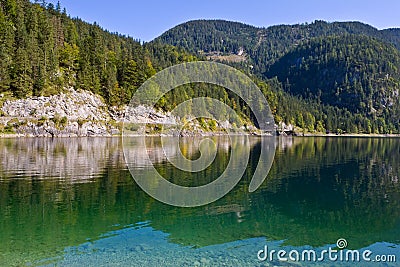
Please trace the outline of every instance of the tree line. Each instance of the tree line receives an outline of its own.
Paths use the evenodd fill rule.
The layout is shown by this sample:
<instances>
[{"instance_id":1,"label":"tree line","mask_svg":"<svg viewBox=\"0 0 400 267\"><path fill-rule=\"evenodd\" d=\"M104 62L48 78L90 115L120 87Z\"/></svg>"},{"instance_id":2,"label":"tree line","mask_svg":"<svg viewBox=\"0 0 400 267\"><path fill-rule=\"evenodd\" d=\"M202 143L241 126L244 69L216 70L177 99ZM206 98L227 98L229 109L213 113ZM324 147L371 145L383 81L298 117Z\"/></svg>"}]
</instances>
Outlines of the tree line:
<instances>
[{"instance_id":1,"label":"tree line","mask_svg":"<svg viewBox=\"0 0 400 267\"><path fill-rule=\"evenodd\" d=\"M295 125L309 132L394 133L399 132L399 104L396 95L399 91L399 53L396 47L399 35L397 30L379 31L370 26L359 23L330 24L323 22L292 26L284 25L261 29L239 23L212 21L191 22L175 27L152 42L148 43L102 29L97 23L89 24L78 18L71 18L59 3L55 5L43 1L31 3L27 0L0 0L0 93L18 98L55 94L63 91L66 87L89 90L102 96L109 105L119 106L128 103L138 87L158 71L179 63L206 59L198 50L232 53L243 47L248 60L230 64L240 69L251 77L267 98L276 121ZM244 122L255 119L252 112L238 96L217 86L202 84L190 84L172 91L159 101L158 107L167 110L186 100L198 96L209 96L222 101L240 114ZM364 32L364 36L354 35Z\"/></svg>"}]
</instances>

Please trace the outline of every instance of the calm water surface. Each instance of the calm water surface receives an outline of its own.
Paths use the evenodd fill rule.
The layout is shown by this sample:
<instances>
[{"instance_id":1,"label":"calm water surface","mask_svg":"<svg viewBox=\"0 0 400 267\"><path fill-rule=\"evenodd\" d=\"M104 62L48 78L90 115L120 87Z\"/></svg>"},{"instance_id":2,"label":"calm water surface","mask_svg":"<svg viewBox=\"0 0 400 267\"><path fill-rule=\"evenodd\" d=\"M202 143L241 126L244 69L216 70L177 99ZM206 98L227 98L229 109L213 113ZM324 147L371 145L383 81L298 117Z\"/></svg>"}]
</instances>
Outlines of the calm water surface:
<instances>
[{"instance_id":1,"label":"calm water surface","mask_svg":"<svg viewBox=\"0 0 400 267\"><path fill-rule=\"evenodd\" d=\"M248 194L248 187L260 153L260 138L250 138L251 153L248 167L243 178L231 192L216 202L198 208L179 208L160 203L147 195L134 183L124 161L121 140L117 138L31 139L0 139L0 266L48 265L65 266L121 265L146 266L297 266L298 263L259 261L256 253L266 245L271 249L299 250L313 248L317 250L335 246L337 238L346 238L349 249L371 250L376 254L396 255L398 264L400 260L400 139L380 138L277 138L277 148L274 161L268 177L257 191ZM175 169L165 160L159 138L148 139L148 146L157 169L175 183L189 186L209 183L226 168L231 148L226 138L215 138L218 148L215 162L204 171L191 175ZM181 140L181 151L189 158L194 159L199 156L195 146L198 141L188 138ZM147 168L144 159L146 149L132 147L138 169ZM326 262L312 263L323 266L350 265L350 263ZM370 266L396 266L396 263L375 263ZM245 146L238 137L235 146ZM167 152L171 155L177 152L172 149Z\"/></svg>"}]
</instances>

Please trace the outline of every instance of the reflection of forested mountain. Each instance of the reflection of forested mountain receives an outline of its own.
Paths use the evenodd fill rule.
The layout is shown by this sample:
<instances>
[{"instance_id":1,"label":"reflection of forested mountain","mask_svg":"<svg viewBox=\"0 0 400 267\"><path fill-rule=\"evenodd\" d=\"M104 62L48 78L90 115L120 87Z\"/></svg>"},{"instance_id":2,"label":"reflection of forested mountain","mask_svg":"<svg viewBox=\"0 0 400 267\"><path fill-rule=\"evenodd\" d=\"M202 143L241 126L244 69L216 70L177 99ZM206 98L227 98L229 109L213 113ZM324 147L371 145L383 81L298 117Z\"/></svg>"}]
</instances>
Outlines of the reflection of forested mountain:
<instances>
[{"instance_id":1,"label":"reflection of forested mountain","mask_svg":"<svg viewBox=\"0 0 400 267\"><path fill-rule=\"evenodd\" d=\"M264 225L269 233L281 236L277 239L287 239L288 244L299 245L304 244L321 245L328 242L334 242L338 236L349 237L350 245L357 247L365 246L380 239L399 243L400 231L400 199L398 178L400 174L399 157L399 140L389 139L312 138L310 139L295 139L298 143L290 148L278 152L269 176L263 188L257 194L249 195L251 203L257 203L258 208L252 208L249 216L268 223ZM272 220L279 218L265 212L260 216L256 211L260 209L265 210L272 209L272 213L282 216L283 221L277 222Z\"/></svg>"},{"instance_id":2,"label":"reflection of forested mountain","mask_svg":"<svg viewBox=\"0 0 400 267\"><path fill-rule=\"evenodd\" d=\"M273 166L267 180L259 190L252 194L247 193L249 179L244 181L232 192L223 199L195 212L195 214L184 219L180 215L167 225L165 221L153 220L153 227L171 233L171 239L180 243L201 246L257 236L263 236L279 240L286 239L287 244L320 246L329 243L333 243L341 236L347 237L351 247L363 247L378 241L399 242L400 232L400 199L398 177L400 173L398 163L399 141L394 139L342 139L311 138L307 139L294 139L292 144L283 149L278 149ZM190 233L196 233L195 239Z\"/></svg>"},{"instance_id":3,"label":"reflection of forested mountain","mask_svg":"<svg viewBox=\"0 0 400 267\"><path fill-rule=\"evenodd\" d=\"M0 227L0 254L5 258L19 249L29 257L29 248L23 245L29 239L32 247L43 248L43 254L34 257L48 257L48 251L62 251L65 246L81 244L88 238L95 239L106 232L139 222L148 221L153 228L170 234L169 238L173 242L185 245L203 246L260 236L276 240L286 240L286 244L319 246L334 242L340 237L347 238L350 247L357 248L381 241L400 243L400 194L399 175L400 139L314 138L280 139L274 163L266 182L255 193L248 193L248 186L261 147L255 142L251 155L250 166L241 182L225 197L207 206L195 208L178 208L163 204L146 195L134 182L124 165L121 148L121 142L117 139L76 139L62 152L56 152L55 166L51 166L50 158L44 161L41 155L60 147L71 141L56 140L51 144L33 139L1 140L0 150L2 155L0 190L0 216L2 220ZM91 183L66 183L45 177L58 175L75 176L67 171L78 163L93 167L96 171ZM13 179L19 173L10 171L12 161L20 168L29 166L30 159L35 164L42 162L46 163L42 173L41 179ZM157 162L159 170L170 170L163 162ZM82 168L79 175L84 175L89 168ZM15 239L16 232L25 239ZM58 165L63 171L54 171ZM22 172L20 176L31 176ZM97 158L97 163L91 160Z\"/></svg>"}]
</instances>

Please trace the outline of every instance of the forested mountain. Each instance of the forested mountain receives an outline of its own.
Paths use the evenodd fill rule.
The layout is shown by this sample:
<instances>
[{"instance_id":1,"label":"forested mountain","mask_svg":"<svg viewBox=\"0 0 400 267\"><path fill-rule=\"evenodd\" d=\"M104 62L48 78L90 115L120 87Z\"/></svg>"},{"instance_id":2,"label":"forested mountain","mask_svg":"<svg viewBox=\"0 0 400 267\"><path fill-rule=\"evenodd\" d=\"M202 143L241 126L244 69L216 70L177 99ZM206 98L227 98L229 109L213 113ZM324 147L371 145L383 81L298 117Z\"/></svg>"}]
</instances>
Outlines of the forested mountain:
<instances>
[{"instance_id":1,"label":"forested mountain","mask_svg":"<svg viewBox=\"0 0 400 267\"><path fill-rule=\"evenodd\" d=\"M317 37L322 37L335 35L348 34L366 35L377 38L385 42L391 43L400 49L400 29L393 29L379 30L369 25L358 22L340 22L328 23L324 21L316 21L310 24L282 25L273 26L266 28L260 28L240 23L221 20L196 20L181 24L171 29L164 33L154 41L158 42L166 43L184 48L188 51L196 53L202 51L209 53L217 52L230 53L238 53L242 47L248 58L248 64L251 64L256 72L265 72L272 63L305 40Z\"/></svg>"},{"instance_id":2,"label":"forested mountain","mask_svg":"<svg viewBox=\"0 0 400 267\"><path fill-rule=\"evenodd\" d=\"M274 26L267 28L259 28L240 23L216 20L191 21L177 26L149 43L142 43L127 36L108 32L95 23L89 24L78 18L71 18L60 4L33 3L27 0L0 0L0 94L4 97L24 98L30 96L52 95L61 92L67 87L89 90L102 96L107 104L117 106L128 103L136 89L148 78L163 68L182 62L209 59L225 59L224 55L236 54L241 60L227 62L251 76L266 96L277 122L292 124L310 132L319 131L366 133L399 133L399 65L400 29L378 30L368 25L357 22L347 22L327 23L319 20L311 24ZM181 102L196 96L210 96L223 101L235 109L246 121L253 116L237 96L218 87L204 84L186 85L171 92L159 102L158 107L164 109L172 108Z\"/></svg>"},{"instance_id":3,"label":"forested mountain","mask_svg":"<svg viewBox=\"0 0 400 267\"><path fill-rule=\"evenodd\" d=\"M0 0L0 92L11 92L15 96L20 98L33 95L48 95L60 92L65 86L71 86L88 90L101 95L112 105L127 103L138 86L157 71L169 66L180 62L194 60L193 56L169 45L151 44L144 46L137 40L103 30L99 25L87 23L77 18L70 18L60 5L31 3L27 0Z\"/></svg>"},{"instance_id":4,"label":"forested mountain","mask_svg":"<svg viewBox=\"0 0 400 267\"><path fill-rule=\"evenodd\" d=\"M351 112L381 117L392 124L398 123L400 102L398 97L400 76L400 52L393 46L378 41L370 37L353 35L343 35L333 37L315 38L298 46L274 63L266 74L271 77L277 76L279 80L284 81L283 86L286 91L296 95L300 95L305 98L314 98L322 103L347 109Z\"/></svg>"},{"instance_id":5,"label":"forested mountain","mask_svg":"<svg viewBox=\"0 0 400 267\"><path fill-rule=\"evenodd\" d=\"M332 131L363 132L399 132L400 109L399 96L400 81L400 29L378 30L372 26L357 22L339 22L329 23L317 20L313 24L281 25L264 28L258 28L240 23L217 20L197 20L178 25L160 36L153 42L175 45L199 55L228 54L243 54L246 60L230 62L228 57L213 58L243 69L266 81L277 76L278 81L273 88L280 87L285 93L280 93L278 88L277 95L282 95L278 105L277 118L313 131L317 126ZM307 103L303 113L298 113L300 106L294 106L295 99L299 99L299 105ZM306 127L303 117L309 117L310 125ZM296 97L291 98L286 93ZM291 109L298 109L294 113Z\"/></svg>"}]
</instances>

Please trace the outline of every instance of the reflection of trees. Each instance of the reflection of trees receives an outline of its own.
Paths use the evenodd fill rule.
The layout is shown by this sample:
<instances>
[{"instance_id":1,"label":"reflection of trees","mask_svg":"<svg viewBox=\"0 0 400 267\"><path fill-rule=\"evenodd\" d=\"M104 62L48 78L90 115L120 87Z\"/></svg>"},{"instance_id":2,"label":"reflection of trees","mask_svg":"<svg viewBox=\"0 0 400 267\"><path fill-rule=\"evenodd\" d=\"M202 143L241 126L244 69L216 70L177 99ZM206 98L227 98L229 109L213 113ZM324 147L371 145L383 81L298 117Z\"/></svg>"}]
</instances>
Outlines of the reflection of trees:
<instances>
[{"instance_id":1,"label":"reflection of trees","mask_svg":"<svg viewBox=\"0 0 400 267\"><path fill-rule=\"evenodd\" d=\"M159 220L153 220L153 226L171 233L170 239L176 242L200 246L231 241L256 236L266 236L273 239L286 239L289 245L309 245L318 246L335 242L340 236L347 237L351 247L363 247L378 241L399 242L400 197L398 179L399 171L399 141L395 139L358 139L340 138L336 139L318 138L297 139L283 139L286 144L280 144L271 173L261 189L252 194L247 193L249 178L238 185L235 190L222 199L198 211L197 215L187 217L183 220L180 216L176 216L176 221L167 225Z\"/></svg>"},{"instance_id":2,"label":"reflection of trees","mask_svg":"<svg viewBox=\"0 0 400 267\"><path fill-rule=\"evenodd\" d=\"M87 139L85 146L77 139L55 139L54 143L34 141L42 139L0 140L1 165L0 180L0 244L0 265L3 260L14 259L15 265L23 263L15 261L15 254L19 253L27 259L49 257L63 251L64 247L85 242L87 238L97 238L102 234L121 227L148 220L153 228L169 233L170 241L186 245L202 246L258 236L279 240L285 239L288 244L317 246L335 242L338 237L347 238L350 247L363 247L378 241L399 242L400 202L399 167L400 141L396 139L308 138L283 139L285 143L279 145L270 174L260 189L249 195L248 188L252 172L255 168L260 147L255 140L247 173L235 189L223 198L207 206L195 208L179 208L166 205L154 200L137 187L124 166L120 139L97 139ZM21 174L25 179L11 178L22 172L12 171L13 161L20 168L30 168L35 162L46 162L47 166L35 166L41 175L26 172ZM91 183L67 183L53 174L75 177L91 173ZM207 170L214 174L225 165L229 157L221 153L214 171ZM92 166L98 170L85 173L87 169L82 167L77 175L69 171L79 164ZM40 157L52 154L63 172ZM178 174L160 160L157 168L173 175ZM81 155L74 159L70 155Z\"/></svg>"},{"instance_id":3,"label":"reflection of trees","mask_svg":"<svg viewBox=\"0 0 400 267\"><path fill-rule=\"evenodd\" d=\"M273 166L268 179L261 191L249 195L250 202L257 207L251 207L248 211L248 219L257 225L264 231L264 235L280 239L287 239L287 243L295 245L309 244L314 245L321 245L332 242L340 236L348 237L351 246L364 246L377 241L387 241L398 242L400 211L400 199L398 177L400 173L399 158L399 140L393 139L357 139L341 138L337 139L315 138L293 139L298 143L287 149L278 149ZM272 213L262 212L268 210Z\"/></svg>"}]
</instances>

